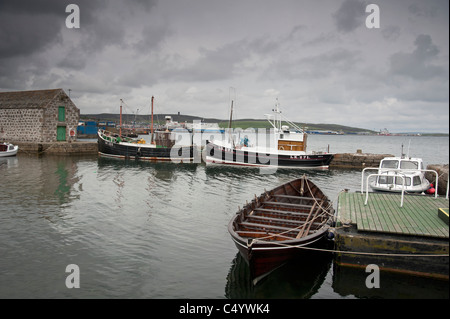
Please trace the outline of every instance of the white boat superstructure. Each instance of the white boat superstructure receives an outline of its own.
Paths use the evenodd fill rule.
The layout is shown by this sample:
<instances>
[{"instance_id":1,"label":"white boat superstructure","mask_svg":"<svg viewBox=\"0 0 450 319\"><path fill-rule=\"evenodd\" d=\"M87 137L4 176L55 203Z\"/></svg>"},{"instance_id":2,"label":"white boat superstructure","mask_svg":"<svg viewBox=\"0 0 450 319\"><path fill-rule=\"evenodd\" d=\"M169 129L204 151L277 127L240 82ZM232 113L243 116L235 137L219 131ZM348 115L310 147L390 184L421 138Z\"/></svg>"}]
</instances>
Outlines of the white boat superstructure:
<instances>
[{"instance_id":1,"label":"white boat superstructure","mask_svg":"<svg viewBox=\"0 0 450 319\"><path fill-rule=\"evenodd\" d=\"M393 192L402 192L403 186L404 185L404 192L421 193L427 191L430 187L430 182L425 177L425 170L422 158L400 157L388 157L381 160L378 171L378 175L374 181L370 185L373 190Z\"/></svg>"},{"instance_id":2,"label":"white boat superstructure","mask_svg":"<svg viewBox=\"0 0 450 319\"><path fill-rule=\"evenodd\" d=\"M5 157L14 156L17 154L19 147L10 143L6 143L2 142L1 144L0 142L0 157Z\"/></svg>"}]
</instances>

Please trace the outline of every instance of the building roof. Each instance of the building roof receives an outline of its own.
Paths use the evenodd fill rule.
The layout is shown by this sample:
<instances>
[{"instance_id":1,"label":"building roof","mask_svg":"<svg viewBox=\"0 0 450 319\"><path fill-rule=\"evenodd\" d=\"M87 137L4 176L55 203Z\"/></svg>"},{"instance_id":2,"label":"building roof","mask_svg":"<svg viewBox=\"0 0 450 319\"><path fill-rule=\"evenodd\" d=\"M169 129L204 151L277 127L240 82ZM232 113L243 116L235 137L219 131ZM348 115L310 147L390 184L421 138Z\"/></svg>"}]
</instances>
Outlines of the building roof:
<instances>
[{"instance_id":1,"label":"building roof","mask_svg":"<svg viewBox=\"0 0 450 319\"><path fill-rule=\"evenodd\" d=\"M0 92L0 109L29 109L44 108L52 101L56 98L59 98L63 101L70 98L66 94L63 89L51 89L47 90L22 91L10 92Z\"/></svg>"}]
</instances>

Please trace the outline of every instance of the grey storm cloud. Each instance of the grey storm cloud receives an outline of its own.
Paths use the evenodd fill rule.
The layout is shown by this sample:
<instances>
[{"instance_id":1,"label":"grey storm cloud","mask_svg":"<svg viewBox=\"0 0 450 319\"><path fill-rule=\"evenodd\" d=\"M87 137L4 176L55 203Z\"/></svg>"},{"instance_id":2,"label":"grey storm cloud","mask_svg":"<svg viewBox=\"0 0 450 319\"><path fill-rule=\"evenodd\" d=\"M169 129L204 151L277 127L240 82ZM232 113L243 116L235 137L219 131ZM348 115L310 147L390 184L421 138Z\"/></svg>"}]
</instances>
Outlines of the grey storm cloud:
<instances>
[{"instance_id":1,"label":"grey storm cloud","mask_svg":"<svg viewBox=\"0 0 450 319\"><path fill-rule=\"evenodd\" d=\"M127 46L127 31L130 24L130 20L136 12L149 12L157 1L137 0L127 1L128 6L123 6L124 2L117 0L80 0L74 1L36 0L0 0L0 7L0 79L0 86L7 88L22 88L27 79L39 77L44 84L46 78L48 83L52 81L53 76L44 76L53 65L66 70L80 70L86 67L88 61L107 47L112 46ZM75 2L80 7L80 29L67 29L65 22L69 14L66 10L67 5ZM145 41L141 40L140 50L146 50ZM14 79L5 75L15 73ZM41 56L46 50L49 54L45 57Z\"/></svg>"},{"instance_id":2,"label":"grey storm cloud","mask_svg":"<svg viewBox=\"0 0 450 319\"><path fill-rule=\"evenodd\" d=\"M34 0L2 0L0 3L0 58L22 55L26 56L35 52L38 52L47 46L52 45L53 43L62 41L61 31L65 26L65 20L67 16L66 10L66 6L74 1ZM93 1L85 0L81 0L76 3L83 8L83 14L81 18L83 22L88 25L94 23L96 14L107 2L106 0L99 0Z\"/></svg>"},{"instance_id":3,"label":"grey storm cloud","mask_svg":"<svg viewBox=\"0 0 450 319\"><path fill-rule=\"evenodd\" d=\"M333 16L335 20L336 26L339 31L347 33L352 31L364 24L365 12L366 5L364 2L356 0L345 0L335 14Z\"/></svg>"},{"instance_id":4,"label":"grey storm cloud","mask_svg":"<svg viewBox=\"0 0 450 319\"><path fill-rule=\"evenodd\" d=\"M390 65L392 74L404 76L419 80L429 79L435 77L440 77L446 74L445 69L440 66L432 64L439 53L438 47L433 43L430 35L420 34L422 35L418 35L414 43L415 47L416 47L414 51L410 53L404 53L402 52L393 54L390 59Z\"/></svg>"}]
</instances>

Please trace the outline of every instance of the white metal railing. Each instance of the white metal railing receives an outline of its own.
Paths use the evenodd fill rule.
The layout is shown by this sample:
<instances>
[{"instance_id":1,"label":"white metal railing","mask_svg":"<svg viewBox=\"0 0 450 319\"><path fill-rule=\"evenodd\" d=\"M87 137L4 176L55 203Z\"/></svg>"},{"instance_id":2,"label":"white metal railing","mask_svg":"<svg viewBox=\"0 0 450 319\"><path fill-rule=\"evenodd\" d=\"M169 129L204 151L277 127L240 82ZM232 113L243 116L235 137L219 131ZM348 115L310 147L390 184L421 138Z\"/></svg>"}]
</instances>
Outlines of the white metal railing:
<instances>
[{"instance_id":1,"label":"white metal railing","mask_svg":"<svg viewBox=\"0 0 450 319\"><path fill-rule=\"evenodd\" d=\"M400 207L403 207L404 198L405 186L405 181L406 177L405 175L400 173L401 174L397 174L396 177L400 177L402 179L402 183L401 200ZM366 192L366 196L364 205L367 205L368 201L369 194L368 190L369 186L369 178L375 176L387 176L384 174L369 174L367 178Z\"/></svg>"},{"instance_id":2,"label":"white metal railing","mask_svg":"<svg viewBox=\"0 0 450 319\"><path fill-rule=\"evenodd\" d=\"M449 194L449 180L447 175L447 186L446 195L446 199L449 199L449 196L448 198Z\"/></svg>"},{"instance_id":3,"label":"white metal railing","mask_svg":"<svg viewBox=\"0 0 450 319\"><path fill-rule=\"evenodd\" d=\"M436 177L435 182L435 198L439 197L438 196L438 183L439 177L437 171L433 170L423 169L425 170L414 169L416 170L410 169L397 169L381 168L367 167L369 168L365 168L362 170L361 185L361 191L362 195L364 193L363 188L364 190L364 174L366 170L377 170L384 173L393 172L398 174L395 175L401 177L400 173L404 176L403 172L407 171L412 172L430 172L434 173ZM447 197L446 197L448 200L448 193L449 185L447 182ZM376 176L378 174L371 174L372 176ZM386 176L386 174L381 174L381 176ZM368 178L367 180L367 185L368 183Z\"/></svg>"}]
</instances>

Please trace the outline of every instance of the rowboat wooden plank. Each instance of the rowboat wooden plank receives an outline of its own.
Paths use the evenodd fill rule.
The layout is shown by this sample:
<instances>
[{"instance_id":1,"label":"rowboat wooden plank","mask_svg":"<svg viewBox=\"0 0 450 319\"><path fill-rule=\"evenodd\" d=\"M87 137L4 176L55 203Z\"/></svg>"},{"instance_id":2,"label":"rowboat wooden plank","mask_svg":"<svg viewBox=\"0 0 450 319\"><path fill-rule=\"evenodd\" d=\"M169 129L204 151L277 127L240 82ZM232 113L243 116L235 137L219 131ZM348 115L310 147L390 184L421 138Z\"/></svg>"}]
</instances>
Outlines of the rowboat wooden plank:
<instances>
[{"instance_id":1,"label":"rowboat wooden plank","mask_svg":"<svg viewBox=\"0 0 450 319\"><path fill-rule=\"evenodd\" d=\"M238 231L236 232L242 236L259 238L271 236L276 239L285 240L291 240L294 238L291 236L286 236L289 234L278 234L270 232L262 231Z\"/></svg>"},{"instance_id":2,"label":"rowboat wooden plank","mask_svg":"<svg viewBox=\"0 0 450 319\"><path fill-rule=\"evenodd\" d=\"M268 222L275 222L287 224L294 224L301 225L305 223L305 221L297 220L293 219L279 218L273 217L269 217L254 215L250 215L252 216L248 216L247 220L254 219L255 219Z\"/></svg>"},{"instance_id":3,"label":"rowboat wooden plank","mask_svg":"<svg viewBox=\"0 0 450 319\"><path fill-rule=\"evenodd\" d=\"M295 227L285 227L267 224L254 223L250 222L242 222L241 225L245 227L250 227L268 229L272 229L293 232L298 232L298 227L300 227L301 226Z\"/></svg>"},{"instance_id":4,"label":"rowboat wooden plank","mask_svg":"<svg viewBox=\"0 0 450 319\"><path fill-rule=\"evenodd\" d=\"M314 202L314 204L311 209L309 213L305 223L296 237L297 238L301 238L304 232L305 226L306 226L306 222L308 222L312 213L314 210L316 206L316 202Z\"/></svg>"},{"instance_id":5,"label":"rowboat wooden plank","mask_svg":"<svg viewBox=\"0 0 450 319\"><path fill-rule=\"evenodd\" d=\"M306 211L305 213L299 212L294 212L286 210L267 209L265 208L255 208L254 211L257 212L270 213L278 215L293 216L303 217L302 216L306 217L308 214Z\"/></svg>"},{"instance_id":6,"label":"rowboat wooden plank","mask_svg":"<svg viewBox=\"0 0 450 319\"><path fill-rule=\"evenodd\" d=\"M296 236L299 238L303 237L302 236L306 236L310 231L312 225L317 224L317 222L313 222L319 217L318 215L321 210L321 205L324 203L322 202L321 202L316 209L313 215L312 216L303 227L307 226L306 231L302 231L301 235L300 232L299 234L300 236Z\"/></svg>"},{"instance_id":7,"label":"rowboat wooden plank","mask_svg":"<svg viewBox=\"0 0 450 319\"><path fill-rule=\"evenodd\" d=\"M286 198L294 199L305 200L315 200L315 198L311 197L304 197L288 195L280 194L274 194L271 196L275 197Z\"/></svg>"},{"instance_id":8,"label":"rowboat wooden plank","mask_svg":"<svg viewBox=\"0 0 450 319\"><path fill-rule=\"evenodd\" d=\"M299 204L292 203L280 202L268 201L264 203L267 205L279 206L292 207L305 208L309 208L313 205Z\"/></svg>"}]
</instances>

